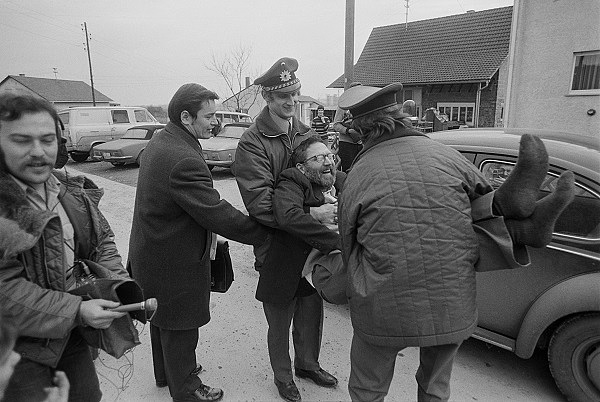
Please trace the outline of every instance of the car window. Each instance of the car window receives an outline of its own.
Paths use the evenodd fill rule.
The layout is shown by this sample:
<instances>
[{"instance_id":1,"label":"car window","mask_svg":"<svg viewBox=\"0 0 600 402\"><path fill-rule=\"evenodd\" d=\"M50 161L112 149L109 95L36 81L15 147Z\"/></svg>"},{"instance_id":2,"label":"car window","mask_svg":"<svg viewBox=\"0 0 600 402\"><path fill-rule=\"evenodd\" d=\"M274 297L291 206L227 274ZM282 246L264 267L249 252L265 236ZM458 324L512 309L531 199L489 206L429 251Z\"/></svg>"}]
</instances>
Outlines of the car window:
<instances>
[{"instance_id":1,"label":"car window","mask_svg":"<svg viewBox=\"0 0 600 402\"><path fill-rule=\"evenodd\" d=\"M123 139L146 139L147 133L148 135L149 130L147 129L133 128L135 129L131 129L127 130L127 131L123 137Z\"/></svg>"},{"instance_id":2,"label":"car window","mask_svg":"<svg viewBox=\"0 0 600 402\"><path fill-rule=\"evenodd\" d=\"M239 121L242 122L252 123L252 120L250 116L246 116L242 115L243 116L239 116Z\"/></svg>"},{"instance_id":3,"label":"car window","mask_svg":"<svg viewBox=\"0 0 600 402\"><path fill-rule=\"evenodd\" d=\"M592 239L596 239L600 238L600 196L580 183L576 182L574 201L566 208L557 221L555 225L555 233ZM495 162L484 162L481 166L481 170L485 176L494 188L498 188L506 179L514 167L514 163L493 161ZM549 172L542 184L540 191L540 199L555 191L558 175Z\"/></svg>"},{"instance_id":4,"label":"car window","mask_svg":"<svg viewBox=\"0 0 600 402\"><path fill-rule=\"evenodd\" d=\"M153 121L149 115L145 110L139 109L141 110L134 110L134 114L136 122L153 122Z\"/></svg>"},{"instance_id":5,"label":"car window","mask_svg":"<svg viewBox=\"0 0 600 402\"><path fill-rule=\"evenodd\" d=\"M239 126L226 126L216 135L220 138L229 138L240 139L242 135L247 129L247 127Z\"/></svg>"},{"instance_id":6,"label":"car window","mask_svg":"<svg viewBox=\"0 0 600 402\"><path fill-rule=\"evenodd\" d=\"M130 122L127 110L111 110L112 117L113 123L117 124L122 123L128 123Z\"/></svg>"},{"instance_id":7,"label":"car window","mask_svg":"<svg viewBox=\"0 0 600 402\"><path fill-rule=\"evenodd\" d=\"M64 125L68 125L69 123L69 113L67 112L65 113L59 113L59 117L61 121L62 121Z\"/></svg>"}]
</instances>

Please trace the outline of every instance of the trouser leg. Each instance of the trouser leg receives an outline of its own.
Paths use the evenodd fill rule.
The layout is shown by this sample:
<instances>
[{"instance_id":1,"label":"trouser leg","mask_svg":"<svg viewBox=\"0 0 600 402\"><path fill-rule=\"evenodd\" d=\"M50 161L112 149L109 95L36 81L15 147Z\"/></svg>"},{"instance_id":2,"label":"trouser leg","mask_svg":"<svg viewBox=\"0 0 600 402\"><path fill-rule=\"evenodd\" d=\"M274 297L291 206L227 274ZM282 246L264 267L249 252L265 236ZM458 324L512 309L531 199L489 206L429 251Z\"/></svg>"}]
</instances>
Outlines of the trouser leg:
<instances>
[{"instance_id":1,"label":"trouser leg","mask_svg":"<svg viewBox=\"0 0 600 402\"><path fill-rule=\"evenodd\" d=\"M78 330L74 330L57 365L56 369L23 358L15 368L13 375L5 392L4 401L25 402L32 402L43 401L47 398L44 388L54 386L53 380L55 370L64 371L70 383L69 402L99 402L102 396L96 371L88 344L81 337Z\"/></svg>"},{"instance_id":2,"label":"trouser leg","mask_svg":"<svg viewBox=\"0 0 600 402\"><path fill-rule=\"evenodd\" d=\"M270 362L275 378L280 381L286 383L293 379L291 367L291 361L289 353L289 335L290 327L295 308L296 298L289 303L263 303L263 308L268 325L267 338L267 342Z\"/></svg>"},{"instance_id":3,"label":"trouser leg","mask_svg":"<svg viewBox=\"0 0 600 402\"><path fill-rule=\"evenodd\" d=\"M191 372L196 369L196 356L195 352L198 340L198 329L182 330L169 330L158 327L162 349L165 374L170 393L173 398L180 398L195 390L196 388L184 386Z\"/></svg>"},{"instance_id":4,"label":"trouser leg","mask_svg":"<svg viewBox=\"0 0 600 402\"><path fill-rule=\"evenodd\" d=\"M293 328L292 333L295 353L294 366L301 369L313 371L320 369L319 358L323 327L323 300L316 292L308 296L296 298L296 303L293 321Z\"/></svg>"},{"instance_id":5,"label":"trouser leg","mask_svg":"<svg viewBox=\"0 0 600 402\"><path fill-rule=\"evenodd\" d=\"M453 362L461 343L432 346L420 348L420 364L417 372L415 376L418 384L418 390L417 397L419 402L430 402L447 401L450 396L450 381Z\"/></svg>"},{"instance_id":6,"label":"trouser leg","mask_svg":"<svg viewBox=\"0 0 600 402\"><path fill-rule=\"evenodd\" d=\"M165 364L164 362L162 344L160 334L160 329L152 324L150 324L150 333L152 353L154 374L154 377L157 384L162 383L166 383Z\"/></svg>"},{"instance_id":7,"label":"trouser leg","mask_svg":"<svg viewBox=\"0 0 600 402\"><path fill-rule=\"evenodd\" d=\"M351 361L351 369L348 387L352 401L368 402L383 401L388 392L393 377L397 353L400 349L372 345L364 341L354 333L352 341L350 359Z\"/></svg>"}]
</instances>

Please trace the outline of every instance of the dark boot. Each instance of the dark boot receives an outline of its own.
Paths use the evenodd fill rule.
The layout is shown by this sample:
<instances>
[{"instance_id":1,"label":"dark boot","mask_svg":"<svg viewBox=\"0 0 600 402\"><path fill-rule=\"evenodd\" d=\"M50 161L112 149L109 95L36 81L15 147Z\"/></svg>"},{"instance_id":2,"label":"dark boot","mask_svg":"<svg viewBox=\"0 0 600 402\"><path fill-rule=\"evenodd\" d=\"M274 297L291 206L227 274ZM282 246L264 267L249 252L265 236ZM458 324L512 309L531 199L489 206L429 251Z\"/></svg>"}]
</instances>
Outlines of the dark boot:
<instances>
[{"instance_id":1,"label":"dark boot","mask_svg":"<svg viewBox=\"0 0 600 402\"><path fill-rule=\"evenodd\" d=\"M521 136L518 159L514 169L505 181L496 191L494 196L493 205L495 213L506 218L521 219L529 217L533 212L535 208L535 204L538 199L539 190L548 170L548 155L545 147L542 141L538 137L528 134Z\"/></svg>"},{"instance_id":2,"label":"dark boot","mask_svg":"<svg viewBox=\"0 0 600 402\"><path fill-rule=\"evenodd\" d=\"M531 216L525 219L520 220L510 219L504 221L514 244L527 245L534 247L543 247L550 243L555 224L559 216L574 198L574 174L568 170L559 177L555 191L535 203L535 208Z\"/></svg>"}]
</instances>

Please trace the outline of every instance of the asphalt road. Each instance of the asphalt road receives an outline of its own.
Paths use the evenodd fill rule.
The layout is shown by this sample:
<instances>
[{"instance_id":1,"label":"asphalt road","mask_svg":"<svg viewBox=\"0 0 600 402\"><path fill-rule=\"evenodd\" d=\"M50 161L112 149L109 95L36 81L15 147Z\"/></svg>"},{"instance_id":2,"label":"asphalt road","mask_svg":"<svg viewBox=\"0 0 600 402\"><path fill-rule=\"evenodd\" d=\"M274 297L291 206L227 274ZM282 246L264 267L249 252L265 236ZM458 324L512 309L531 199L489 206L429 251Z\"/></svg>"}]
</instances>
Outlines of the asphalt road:
<instances>
[{"instance_id":1,"label":"asphalt road","mask_svg":"<svg viewBox=\"0 0 600 402\"><path fill-rule=\"evenodd\" d=\"M198 360L205 368L201 376L209 385L222 387L225 391L224 401L280 401L273 384L265 345L266 323L260 305L254 298L257 275L252 266L251 247L232 242L231 253L236 275L232 289L228 293L213 295L211 301L212 321L200 330L200 342L197 350ZM537 401L542 402L564 401L553 380L547 366L546 354L541 350L528 360L520 359L510 352L470 338L461 347L456 360L452 376L452 401ZM167 390L154 387L147 329L142 328L140 338L143 344L135 348L131 364L102 355L97 364L106 401L141 401L148 402L169 400ZM347 306L335 306L326 303L321 365L339 378L340 386L334 390L323 389L303 380L296 380L305 401L348 401L347 382L349 371L349 344L352 332ZM119 250L126 261L129 229L138 170L136 165L113 167L110 163L88 161L80 164L70 161L67 167L102 178L95 181L107 191L100 205L115 232ZM414 376L418 363L417 348L408 348L399 353L388 401L409 401L415 399L416 387ZM245 212L233 175L228 169L214 168L213 175L215 188L234 206Z\"/></svg>"}]
</instances>

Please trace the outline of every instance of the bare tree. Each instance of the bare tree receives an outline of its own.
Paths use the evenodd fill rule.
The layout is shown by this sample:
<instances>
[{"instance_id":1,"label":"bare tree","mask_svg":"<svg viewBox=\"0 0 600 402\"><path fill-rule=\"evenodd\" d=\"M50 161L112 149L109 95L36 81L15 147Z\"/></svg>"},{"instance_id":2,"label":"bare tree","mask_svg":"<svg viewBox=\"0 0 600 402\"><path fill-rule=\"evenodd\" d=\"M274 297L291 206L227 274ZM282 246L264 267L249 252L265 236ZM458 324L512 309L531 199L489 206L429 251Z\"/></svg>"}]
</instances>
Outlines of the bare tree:
<instances>
[{"instance_id":1,"label":"bare tree","mask_svg":"<svg viewBox=\"0 0 600 402\"><path fill-rule=\"evenodd\" d=\"M229 91L230 91L233 102L229 102L224 106L231 111L243 112L248 110L253 106L257 99L260 92L260 87L248 83L246 78L251 76L248 72L249 66L249 60L253 49L240 45L237 48L233 49L228 53L221 56L216 55L212 52L210 64L206 68L220 75L224 80Z\"/></svg>"}]
</instances>

